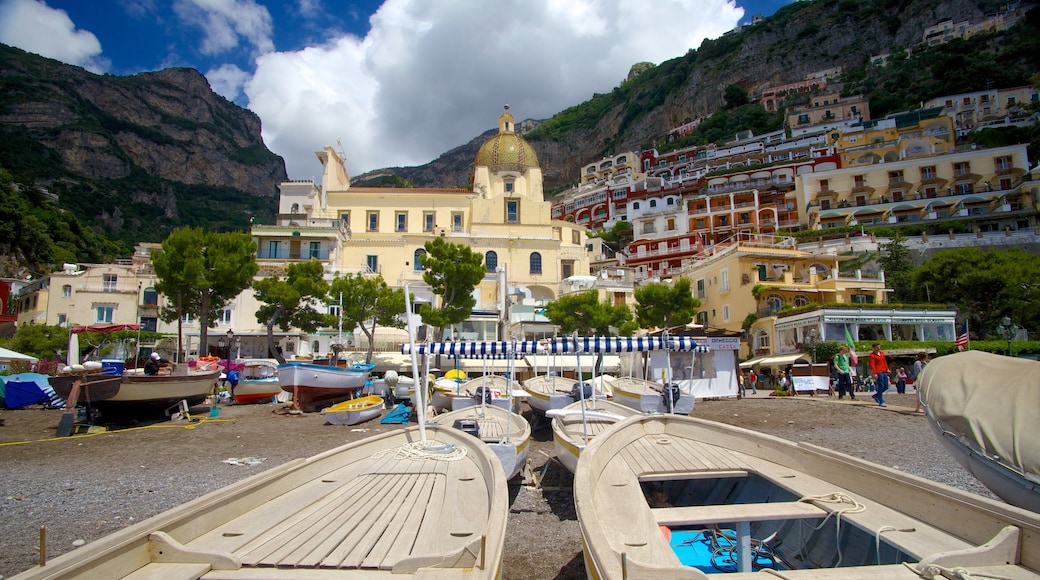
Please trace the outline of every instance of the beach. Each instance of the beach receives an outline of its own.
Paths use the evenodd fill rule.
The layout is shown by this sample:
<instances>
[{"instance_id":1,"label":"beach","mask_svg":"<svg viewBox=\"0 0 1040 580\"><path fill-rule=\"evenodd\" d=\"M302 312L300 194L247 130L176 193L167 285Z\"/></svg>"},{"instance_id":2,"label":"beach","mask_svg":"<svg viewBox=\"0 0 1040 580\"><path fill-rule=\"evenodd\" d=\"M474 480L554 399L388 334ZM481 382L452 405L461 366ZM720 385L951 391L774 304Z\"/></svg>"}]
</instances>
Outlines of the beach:
<instances>
[{"instance_id":1,"label":"beach","mask_svg":"<svg viewBox=\"0 0 1040 580\"><path fill-rule=\"evenodd\" d=\"M0 576L9 577L38 564L40 528L46 526L46 556L51 558L161 512L292 459L309 456L399 426L379 424L378 419L351 427L327 425L320 414L287 414L281 404L219 406L219 416L211 417L207 406L195 408L191 420L153 422L113 431L62 438L53 437L62 411L35 409L0 412L5 425L0 427L0 511ZM750 398L698 401L692 416L728 423L791 440L809 442L988 497L994 497L944 451L922 415L913 413L914 395L885 394L890 406L882 410L863 392L855 402L825 396L771 397L762 392ZM572 500L570 474L553 460L552 430L545 428L534 431L528 481L512 480L504 577L517 579L584 578L580 534Z\"/></svg>"}]
</instances>

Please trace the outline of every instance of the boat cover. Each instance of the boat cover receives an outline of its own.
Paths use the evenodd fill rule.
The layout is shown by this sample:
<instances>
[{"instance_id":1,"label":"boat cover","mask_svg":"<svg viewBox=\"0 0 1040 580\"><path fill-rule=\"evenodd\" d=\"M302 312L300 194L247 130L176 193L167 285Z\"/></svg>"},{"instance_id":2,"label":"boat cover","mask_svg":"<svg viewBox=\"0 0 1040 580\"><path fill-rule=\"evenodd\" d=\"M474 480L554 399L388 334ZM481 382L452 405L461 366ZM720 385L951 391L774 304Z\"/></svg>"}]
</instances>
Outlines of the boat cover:
<instances>
[{"instance_id":1,"label":"boat cover","mask_svg":"<svg viewBox=\"0 0 1040 580\"><path fill-rule=\"evenodd\" d=\"M1040 483L1040 437L1036 437L1036 430L1040 422L1040 362L975 351L966 351L937 358L929 362L919 377L921 397L931 418L974 449L990 458L998 457L1002 462L1033 482Z\"/></svg>"}]
</instances>

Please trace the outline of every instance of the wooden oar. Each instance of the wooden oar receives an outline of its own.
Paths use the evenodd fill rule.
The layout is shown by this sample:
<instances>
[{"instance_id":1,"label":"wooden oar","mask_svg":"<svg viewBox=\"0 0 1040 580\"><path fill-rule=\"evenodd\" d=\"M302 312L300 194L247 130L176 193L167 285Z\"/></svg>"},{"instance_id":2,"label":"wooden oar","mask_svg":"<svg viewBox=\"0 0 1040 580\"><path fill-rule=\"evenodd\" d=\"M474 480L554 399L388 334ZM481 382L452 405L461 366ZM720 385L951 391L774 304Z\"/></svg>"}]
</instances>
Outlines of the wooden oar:
<instances>
[{"instance_id":1,"label":"wooden oar","mask_svg":"<svg viewBox=\"0 0 1040 580\"><path fill-rule=\"evenodd\" d=\"M74 382L67 400L65 410L61 417L56 432L56 437L61 437L70 436L73 431L75 419L75 412L82 380L77 378Z\"/></svg>"}]
</instances>

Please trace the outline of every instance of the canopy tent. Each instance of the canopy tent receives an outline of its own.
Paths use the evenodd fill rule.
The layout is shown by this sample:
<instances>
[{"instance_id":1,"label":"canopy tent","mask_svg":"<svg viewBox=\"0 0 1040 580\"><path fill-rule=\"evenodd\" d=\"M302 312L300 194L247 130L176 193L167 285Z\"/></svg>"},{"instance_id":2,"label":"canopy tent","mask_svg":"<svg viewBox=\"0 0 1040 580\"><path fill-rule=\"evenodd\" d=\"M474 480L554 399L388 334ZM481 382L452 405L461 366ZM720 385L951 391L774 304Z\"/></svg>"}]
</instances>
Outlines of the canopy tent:
<instances>
[{"instance_id":1,"label":"canopy tent","mask_svg":"<svg viewBox=\"0 0 1040 580\"><path fill-rule=\"evenodd\" d=\"M36 362L38 358L0 347L0 362L8 362L16 360L23 360L31 362Z\"/></svg>"},{"instance_id":2,"label":"canopy tent","mask_svg":"<svg viewBox=\"0 0 1040 580\"><path fill-rule=\"evenodd\" d=\"M97 332L106 333L127 330L131 330L135 331L140 329L140 324L134 324L98 323L100 324L86 325L77 325L72 327L71 332L73 333L92 332Z\"/></svg>"}]
</instances>

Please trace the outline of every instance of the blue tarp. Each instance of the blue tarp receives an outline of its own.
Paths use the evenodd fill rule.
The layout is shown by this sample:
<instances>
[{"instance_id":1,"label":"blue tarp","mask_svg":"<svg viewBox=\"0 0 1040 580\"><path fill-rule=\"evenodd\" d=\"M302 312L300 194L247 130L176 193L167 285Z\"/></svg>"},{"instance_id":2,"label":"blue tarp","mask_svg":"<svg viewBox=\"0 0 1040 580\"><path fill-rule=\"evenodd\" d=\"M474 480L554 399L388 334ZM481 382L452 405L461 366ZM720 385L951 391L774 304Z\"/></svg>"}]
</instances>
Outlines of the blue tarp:
<instances>
[{"instance_id":1,"label":"blue tarp","mask_svg":"<svg viewBox=\"0 0 1040 580\"><path fill-rule=\"evenodd\" d=\"M4 384L4 391L3 395L5 407L9 409L17 409L36 404L49 404L56 407L64 407L64 401L56 395L49 383L47 375L36 373L22 373L1 378Z\"/></svg>"}]
</instances>

